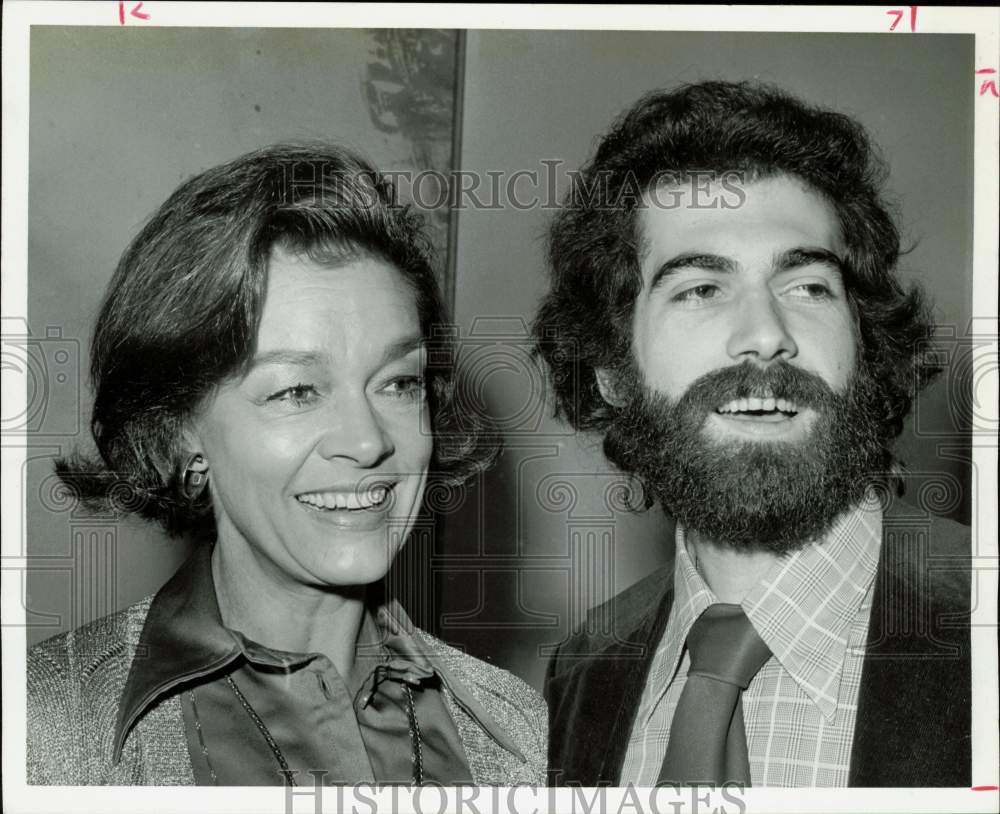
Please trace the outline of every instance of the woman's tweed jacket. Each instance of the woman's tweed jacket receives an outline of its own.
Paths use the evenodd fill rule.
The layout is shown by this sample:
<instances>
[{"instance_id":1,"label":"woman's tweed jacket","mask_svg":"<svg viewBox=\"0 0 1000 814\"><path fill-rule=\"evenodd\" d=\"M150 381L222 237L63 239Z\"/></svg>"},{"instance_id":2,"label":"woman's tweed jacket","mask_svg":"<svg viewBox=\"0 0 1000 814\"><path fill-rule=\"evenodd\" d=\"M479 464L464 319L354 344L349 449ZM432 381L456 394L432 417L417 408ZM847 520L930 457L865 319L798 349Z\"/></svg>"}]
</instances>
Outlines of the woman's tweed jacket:
<instances>
[{"instance_id":1,"label":"woman's tweed jacket","mask_svg":"<svg viewBox=\"0 0 1000 814\"><path fill-rule=\"evenodd\" d=\"M152 596L126 609L68 633L51 638L31 649L28 659L27 746L27 779L30 784L67 785L194 785L194 776L189 757L179 696L171 693L151 707L130 731L118 764L112 760L114 731L119 705ZM547 715L543 698L516 676L458 651L426 633L414 629L430 656L458 677L509 738L508 748L498 743L457 702L445 686L442 691L462 739L472 776L479 785L545 784Z\"/></svg>"}]
</instances>

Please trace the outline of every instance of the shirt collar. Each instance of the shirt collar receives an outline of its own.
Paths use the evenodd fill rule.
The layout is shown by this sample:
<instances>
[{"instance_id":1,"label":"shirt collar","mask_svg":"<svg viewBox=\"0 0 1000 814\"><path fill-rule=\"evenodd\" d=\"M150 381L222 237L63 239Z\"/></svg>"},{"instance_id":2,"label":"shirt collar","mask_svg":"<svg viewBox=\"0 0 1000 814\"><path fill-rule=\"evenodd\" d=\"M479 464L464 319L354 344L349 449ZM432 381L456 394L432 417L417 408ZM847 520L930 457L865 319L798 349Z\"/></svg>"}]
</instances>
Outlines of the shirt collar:
<instances>
[{"instance_id":1,"label":"shirt collar","mask_svg":"<svg viewBox=\"0 0 1000 814\"><path fill-rule=\"evenodd\" d=\"M640 709L641 720L647 723L672 681L678 667L688 633L695 620L712 604L717 601L714 594L697 572L686 548L686 534L679 522L675 531L675 562L673 580L674 597L666 627L650 668L646 697Z\"/></svg>"},{"instance_id":2,"label":"shirt collar","mask_svg":"<svg viewBox=\"0 0 1000 814\"><path fill-rule=\"evenodd\" d=\"M742 608L774 656L828 720L835 716L840 683L851 626L874 582L882 533L881 501L871 493L858 505L840 516L826 536L815 543L779 559L740 603ZM678 523L675 534L674 604L650 671L649 692L639 713L647 722L673 680L692 624L717 598L699 574L687 550L685 530Z\"/></svg>"},{"instance_id":3,"label":"shirt collar","mask_svg":"<svg viewBox=\"0 0 1000 814\"><path fill-rule=\"evenodd\" d=\"M777 561L740 603L748 617L777 660L829 721L836 715L840 682L852 627L868 593L874 584L882 535L882 507L877 495L869 494L858 506L841 515L823 539Z\"/></svg>"},{"instance_id":4,"label":"shirt collar","mask_svg":"<svg viewBox=\"0 0 1000 814\"><path fill-rule=\"evenodd\" d=\"M289 669L305 665L319 654L286 652L264 646L223 625L212 576L211 559L212 545L201 545L154 597L149 609L120 702L114 737L113 760L118 761L128 733L145 711L162 696L186 681L195 680L224 668L240 657L259 665ZM399 603L393 598L366 612L359 638L359 652L370 658L375 646L435 672L460 705L502 746L516 755L522 754L485 710L449 669L418 641L419 633ZM358 677L348 677L354 683Z\"/></svg>"},{"instance_id":5,"label":"shirt collar","mask_svg":"<svg viewBox=\"0 0 1000 814\"><path fill-rule=\"evenodd\" d=\"M445 659L436 658L432 648L428 647L419 630L410 619L396 599L392 598L376 610L376 621L386 635L385 644L394 653L420 666L434 670L459 706L499 745L522 761L527 760L518 747L494 719L483 705L460 679Z\"/></svg>"},{"instance_id":6,"label":"shirt collar","mask_svg":"<svg viewBox=\"0 0 1000 814\"><path fill-rule=\"evenodd\" d=\"M201 545L155 596L149 608L120 702L115 731L113 760L118 761L127 734L143 712L159 697L185 680L208 674L230 663L241 653L240 644L222 624L211 573L211 546Z\"/></svg>"}]
</instances>

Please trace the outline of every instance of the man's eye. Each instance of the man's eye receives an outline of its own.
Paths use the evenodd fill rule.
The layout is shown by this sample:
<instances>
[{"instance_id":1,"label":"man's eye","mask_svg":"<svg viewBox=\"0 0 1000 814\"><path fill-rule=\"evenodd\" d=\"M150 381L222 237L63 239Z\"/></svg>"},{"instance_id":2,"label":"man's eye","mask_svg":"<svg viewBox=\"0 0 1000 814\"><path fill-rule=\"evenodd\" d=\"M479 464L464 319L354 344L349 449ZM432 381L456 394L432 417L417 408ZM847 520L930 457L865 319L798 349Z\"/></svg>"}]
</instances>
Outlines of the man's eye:
<instances>
[{"instance_id":1,"label":"man's eye","mask_svg":"<svg viewBox=\"0 0 1000 814\"><path fill-rule=\"evenodd\" d=\"M423 397L425 390L425 383L423 377L417 376L405 376L398 377L389 382L384 389L389 395L397 397L416 400Z\"/></svg>"},{"instance_id":2,"label":"man's eye","mask_svg":"<svg viewBox=\"0 0 1000 814\"><path fill-rule=\"evenodd\" d=\"M303 384L298 384L279 391L269 396L266 400L269 403L275 403L284 404L296 407L307 406L319 395L313 385Z\"/></svg>"},{"instance_id":3,"label":"man's eye","mask_svg":"<svg viewBox=\"0 0 1000 814\"><path fill-rule=\"evenodd\" d=\"M721 293L719 287L713 284L701 284L680 292L672 298L676 301L695 301L712 299Z\"/></svg>"},{"instance_id":4,"label":"man's eye","mask_svg":"<svg viewBox=\"0 0 1000 814\"><path fill-rule=\"evenodd\" d=\"M825 299L833 296L832 290L828 284L817 282L799 284L790 291L797 296L812 299Z\"/></svg>"}]
</instances>

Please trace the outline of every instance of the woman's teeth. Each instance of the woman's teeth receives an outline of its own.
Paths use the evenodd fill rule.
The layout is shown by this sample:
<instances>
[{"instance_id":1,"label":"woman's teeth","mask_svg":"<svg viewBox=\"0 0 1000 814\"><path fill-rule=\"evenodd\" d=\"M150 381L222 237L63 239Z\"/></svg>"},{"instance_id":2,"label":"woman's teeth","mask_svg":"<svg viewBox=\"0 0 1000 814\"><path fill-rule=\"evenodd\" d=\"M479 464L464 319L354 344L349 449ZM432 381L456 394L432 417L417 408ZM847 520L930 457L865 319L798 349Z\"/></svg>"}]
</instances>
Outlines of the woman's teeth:
<instances>
[{"instance_id":1,"label":"woman's teeth","mask_svg":"<svg viewBox=\"0 0 1000 814\"><path fill-rule=\"evenodd\" d=\"M380 506L386 499L389 490L382 486L363 491L341 492L315 492L305 493L295 496L298 501L314 507L329 510L361 510L374 508Z\"/></svg>"}]
</instances>

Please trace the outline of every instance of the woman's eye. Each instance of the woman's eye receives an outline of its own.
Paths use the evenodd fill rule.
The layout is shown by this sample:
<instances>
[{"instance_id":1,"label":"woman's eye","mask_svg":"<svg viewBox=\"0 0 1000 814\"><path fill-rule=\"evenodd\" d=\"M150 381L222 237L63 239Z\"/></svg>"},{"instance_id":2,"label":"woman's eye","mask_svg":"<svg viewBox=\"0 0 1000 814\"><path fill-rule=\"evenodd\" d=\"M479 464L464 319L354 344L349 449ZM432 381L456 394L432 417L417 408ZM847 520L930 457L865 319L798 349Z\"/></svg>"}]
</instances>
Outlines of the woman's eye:
<instances>
[{"instance_id":1,"label":"woman's eye","mask_svg":"<svg viewBox=\"0 0 1000 814\"><path fill-rule=\"evenodd\" d=\"M713 284L702 284L684 290L675 295L673 299L680 302L687 301L698 301L711 299L716 297L720 292L719 287Z\"/></svg>"},{"instance_id":2,"label":"woman's eye","mask_svg":"<svg viewBox=\"0 0 1000 814\"><path fill-rule=\"evenodd\" d=\"M318 394L314 386L306 384L298 384L294 386L286 388L273 394L267 398L267 403L273 403L286 404L295 407L299 407L306 406L314 401Z\"/></svg>"},{"instance_id":3,"label":"woman's eye","mask_svg":"<svg viewBox=\"0 0 1000 814\"><path fill-rule=\"evenodd\" d=\"M384 389L387 392L391 395L400 398L407 398L415 400L423 397L425 389L425 383L423 377L415 376L405 376L396 378L389 382Z\"/></svg>"}]
</instances>

